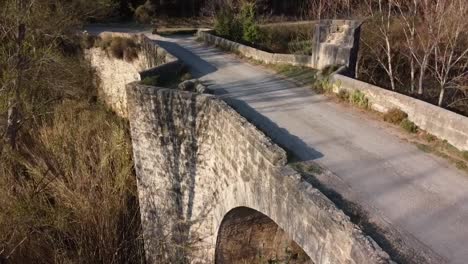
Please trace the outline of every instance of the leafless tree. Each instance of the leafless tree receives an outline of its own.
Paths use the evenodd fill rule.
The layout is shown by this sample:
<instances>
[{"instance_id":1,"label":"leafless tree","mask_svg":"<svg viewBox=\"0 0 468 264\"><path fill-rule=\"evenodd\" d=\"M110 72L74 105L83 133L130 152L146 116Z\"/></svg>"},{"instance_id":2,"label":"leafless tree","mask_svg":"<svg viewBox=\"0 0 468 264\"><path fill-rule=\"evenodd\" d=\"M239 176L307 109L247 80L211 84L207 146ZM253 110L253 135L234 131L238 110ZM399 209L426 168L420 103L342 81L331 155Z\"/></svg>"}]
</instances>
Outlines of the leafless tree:
<instances>
[{"instance_id":1,"label":"leafless tree","mask_svg":"<svg viewBox=\"0 0 468 264\"><path fill-rule=\"evenodd\" d=\"M377 24L378 32L375 33L380 41L377 45L369 43L363 42L376 56L374 57L385 71L390 81L391 90L395 90L395 80L393 60L394 55L392 51L391 26L393 15L392 11L395 5L394 0L366 0L366 4L368 9L369 14L373 19L374 17ZM376 48L384 52L385 58L378 56L379 53Z\"/></svg>"},{"instance_id":2,"label":"leafless tree","mask_svg":"<svg viewBox=\"0 0 468 264\"><path fill-rule=\"evenodd\" d=\"M468 35L466 31L468 27L468 22L466 18L468 14L468 6L464 0L448 0L440 3L437 8L439 15L437 34L440 40L434 49L434 62L432 69L440 89L439 94L438 105L442 106L445 94L447 89L458 87L458 81L466 78L468 67L468 48L465 41L468 39Z\"/></svg>"},{"instance_id":3,"label":"leafless tree","mask_svg":"<svg viewBox=\"0 0 468 264\"><path fill-rule=\"evenodd\" d=\"M416 30L417 32L417 19L419 8L419 1L415 0L410 1L400 0L395 1L395 2L398 9L403 22L404 27L403 28L406 41L407 48L409 52L408 57L410 61L410 88L412 94L415 90L416 66L415 60L417 59Z\"/></svg>"}]
</instances>

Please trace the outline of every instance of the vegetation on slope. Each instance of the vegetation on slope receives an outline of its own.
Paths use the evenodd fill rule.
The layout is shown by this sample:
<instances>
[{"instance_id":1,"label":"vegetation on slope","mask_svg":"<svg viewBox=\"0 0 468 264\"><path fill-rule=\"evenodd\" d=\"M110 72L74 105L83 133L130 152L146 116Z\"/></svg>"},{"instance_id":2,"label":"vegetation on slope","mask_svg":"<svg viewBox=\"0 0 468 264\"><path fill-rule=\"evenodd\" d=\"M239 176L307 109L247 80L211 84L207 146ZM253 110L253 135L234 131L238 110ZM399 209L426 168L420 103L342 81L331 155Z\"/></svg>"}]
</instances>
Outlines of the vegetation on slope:
<instances>
[{"instance_id":1,"label":"vegetation on slope","mask_svg":"<svg viewBox=\"0 0 468 264\"><path fill-rule=\"evenodd\" d=\"M0 2L0 128L2 136L0 149L0 262L15 263L144 263L143 246L140 231L140 222L135 180L127 122L107 110L97 99L96 82L93 70L83 58L79 39L75 33L85 18L104 16L112 5L104 0L100 1L18 1L9 0Z\"/></svg>"}]
</instances>

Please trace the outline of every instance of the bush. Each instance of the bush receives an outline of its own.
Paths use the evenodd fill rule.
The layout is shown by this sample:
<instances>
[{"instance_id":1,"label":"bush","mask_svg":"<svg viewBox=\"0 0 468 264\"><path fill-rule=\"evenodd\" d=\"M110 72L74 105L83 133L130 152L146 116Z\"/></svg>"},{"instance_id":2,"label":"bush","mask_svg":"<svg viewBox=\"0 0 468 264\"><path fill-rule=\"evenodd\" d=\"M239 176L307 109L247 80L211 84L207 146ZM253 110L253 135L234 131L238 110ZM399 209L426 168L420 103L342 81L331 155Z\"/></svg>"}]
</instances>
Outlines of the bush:
<instances>
[{"instance_id":1,"label":"bush","mask_svg":"<svg viewBox=\"0 0 468 264\"><path fill-rule=\"evenodd\" d=\"M431 143L429 142L433 142L438 139L437 138L437 137L431 134L427 133L424 134L424 138L427 142Z\"/></svg>"},{"instance_id":2,"label":"bush","mask_svg":"<svg viewBox=\"0 0 468 264\"><path fill-rule=\"evenodd\" d=\"M354 90L350 97L350 102L355 105L364 108L368 108L369 104L368 100L365 95L365 94L358 90Z\"/></svg>"},{"instance_id":3,"label":"bush","mask_svg":"<svg viewBox=\"0 0 468 264\"><path fill-rule=\"evenodd\" d=\"M124 59L129 62L133 61L134 59L138 58L138 55L141 48L136 39L135 38L117 37L113 37L109 35L105 35L97 44L100 48L104 50L113 57L119 59Z\"/></svg>"},{"instance_id":4,"label":"bush","mask_svg":"<svg viewBox=\"0 0 468 264\"><path fill-rule=\"evenodd\" d=\"M215 17L214 29L216 33L217 34L221 36L229 36L231 35L231 31L232 25L234 18L233 11L231 8L227 7L228 8L224 8L217 13Z\"/></svg>"},{"instance_id":5,"label":"bush","mask_svg":"<svg viewBox=\"0 0 468 264\"><path fill-rule=\"evenodd\" d=\"M405 112L401 110L396 108L392 108L384 114L384 121L394 124L400 124L403 120L407 118L408 116Z\"/></svg>"},{"instance_id":6,"label":"bush","mask_svg":"<svg viewBox=\"0 0 468 264\"><path fill-rule=\"evenodd\" d=\"M343 101L348 101L350 96L348 91L344 89L340 89L337 96L338 96L339 99Z\"/></svg>"},{"instance_id":7,"label":"bush","mask_svg":"<svg viewBox=\"0 0 468 264\"><path fill-rule=\"evenodd\" d=\"M400 124L401 127L406 131L410 133L416 133L418 131L418 127L411 121L407 118L405 118Z\"/></svg>"},{"instance_id":8,"label":"bush","mask_svg":"<svg viewBox=\"0 0 468 264\"><path fill-rule=\"evenodd\" d=\"M256 7L254 2L243 1L241 7L241 15L240 17L242 25L242 39L248 42L254 43L261 39L261 33L258 24L256 20Z\"/></svg>"}]
</instances>

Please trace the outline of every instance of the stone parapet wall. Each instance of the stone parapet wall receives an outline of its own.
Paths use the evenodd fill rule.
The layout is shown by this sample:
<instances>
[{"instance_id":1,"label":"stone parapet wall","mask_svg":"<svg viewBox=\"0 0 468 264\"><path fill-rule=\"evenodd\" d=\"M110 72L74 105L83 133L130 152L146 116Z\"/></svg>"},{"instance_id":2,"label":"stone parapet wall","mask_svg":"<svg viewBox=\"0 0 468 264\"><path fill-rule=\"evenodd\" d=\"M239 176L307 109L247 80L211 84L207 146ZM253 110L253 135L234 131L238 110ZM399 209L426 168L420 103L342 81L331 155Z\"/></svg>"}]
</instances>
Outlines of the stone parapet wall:
<instances>
[{"instance_id":1,"label":"stone parapet wall","mask_svg":"<svg viewBox=\"0 0 468 264\"><path fill-rule=\"evenodd\" d=\"M139 35L128 33L104 32L99 35L102 38L109 36L113 37L136 38L140 43L142 48L135 60L128 61L110 56L106 52L99 48L92 48L86 51L86 56L88 60L95 69L99 78L100 95L109 107L119 115L123 117L127 117L127 105L125 88L126 84L136 81L140 81L146 77L159 74L166 71L167 67L160 69L158 67L161 62L167 63L171 63L170 69L181 68L181 62L175 57L162 48L158 46L151 40L141 34Z\"/></svg>"},{"instance_id":2,"label":"stone parapet wall","mask_svg":"<svg viewBox=\"0 0 468 264\"><path fill-rule=\"evenodd\" d=\"M334 85L334 90L337 94L341 88L350 92L358 90L364 93L369 100L371 108L379 112L384 113L393 108L400 109L408 114L408 118L418 126L429 133L447 141L454 146L462 150L468 150L468 118L461 115L442 108L417 99L398 93L367 83L341 75L335 74L330 78Z\"/></svg>"},{"instance_id":3,"label":"stone parapet wall","mask_svg":"<svg viewBox=\"0 0 468 264\"><path fill-rule=\"evenodd\" d=\"M198 30L197 36L201 39L206 43L211 45L215 45L227 50L239 53L248 58L251 58L265 63L272 64L286 64L298 66L305 66L315 68L316 65L312 64L312 57L305 55L280 54L276 53L271 53L264 51L248 46L220 37L213 35L210 31L202 30Z\"/></svg>"},{"instance_id":4,"label":"stone parapet wall","mask_svg":"<svg viewBox=\"0 0 468 264\"><path fill-rule=\"evenodd\" d=\"M224 217L233 209L241 207L251 208L269 217L297 243L316 264L335 263L357 264L376 263L391 263L388 256L327 198L287 165L286 153L255 127L223 101L214 96L148 86L132 83L127 86L128 106L144 236L148 262L156 263L160 240L172 230L182 230L178 237L196 241L194 256L196 263L213 263L217 241L217 234ZM185 222L182 229L173 226Z\"/></svg>"},{"instance_id":5,"label":"stone parapet wall","mask_svg":"<svg viewBox=\"0 0 468 264\"><path fill-rule=\"evenodd\" d=\"M251 58L269 64L285 64L297 66L305 66L321 70L327 67L336 65L347 66L351 75L354 75L354 70L356 63L361 22L352 20L323 20L319 21L309 21L290 23L288 25L311 25L311 31L314 31L312 42L312 56L302 55L288 54L270 53L217 36L206 30L199 30L197 34L200 39L209 44L218 46L224 49L239 53L248 58ZM275 24L264 25L264 27L275 25Z\"/></svg>"}]
</instances>

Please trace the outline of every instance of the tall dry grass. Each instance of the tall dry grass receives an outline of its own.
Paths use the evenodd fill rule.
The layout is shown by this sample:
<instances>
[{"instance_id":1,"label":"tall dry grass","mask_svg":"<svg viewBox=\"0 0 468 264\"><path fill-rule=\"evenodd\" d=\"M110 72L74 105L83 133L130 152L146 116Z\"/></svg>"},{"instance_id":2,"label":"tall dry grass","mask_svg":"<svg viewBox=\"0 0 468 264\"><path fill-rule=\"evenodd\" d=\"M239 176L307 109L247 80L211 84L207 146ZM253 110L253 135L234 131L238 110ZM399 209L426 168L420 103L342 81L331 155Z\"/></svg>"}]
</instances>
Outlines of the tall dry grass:
<instances>
[{"instance_id":1,"label":"tall dry grass","mask_svg":"<svg viewBox=\"0 0 468 264\"><path fill-rule=\"evenodd\" d=\"M18 150L14 151L4 148L1 154L0 188L0 256L12 263L144 263L136 188L127 123L108 111L101 105L83 101L65 100L56 108L50 121L29 135L23 133L21 143Z\"/></svg>"}]
</instances>

